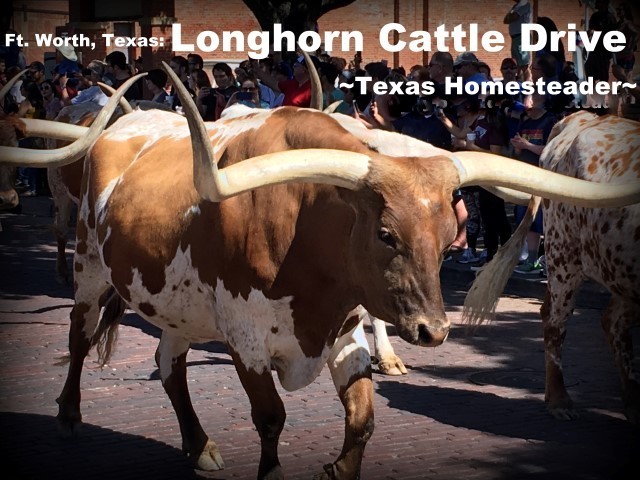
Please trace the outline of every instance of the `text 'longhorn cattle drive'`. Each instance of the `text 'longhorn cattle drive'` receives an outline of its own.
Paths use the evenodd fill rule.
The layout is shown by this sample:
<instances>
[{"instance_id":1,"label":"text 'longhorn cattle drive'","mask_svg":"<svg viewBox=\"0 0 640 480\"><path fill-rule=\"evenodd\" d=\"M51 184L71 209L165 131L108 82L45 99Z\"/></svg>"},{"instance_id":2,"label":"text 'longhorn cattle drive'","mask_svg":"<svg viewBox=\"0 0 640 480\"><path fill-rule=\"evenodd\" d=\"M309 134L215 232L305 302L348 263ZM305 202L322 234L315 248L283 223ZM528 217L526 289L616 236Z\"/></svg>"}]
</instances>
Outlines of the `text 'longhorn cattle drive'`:
<instances>
[{"instance_id":1,"label":"text 'longhorn cattle drive'","mask_svg":"<svg viewBox=\"0 0 640 480\"><path fill-rule=\"evenodd\" d=\"M424 157L387 155L379 139L391 138L354 126L355 119L288 107L267 111L234 108L220 121L204 125L180 80L165 66L181 98L188 120L162 111L135 112L120 118L105 133L99 134L127 83L114 95L87 132L74 144L54 151L27 151L0 147L0 161L16 164L27 159L30 165L62 165L86 154L74 262L75 304L71 312L70 363L67 380L59 399L59 423L71 433L80 421L80 379L83 362L90 348L102 342L102 360L108 357L114 332L127 305L164 331L156 356L164 387L176 411L186 452L201 468L212 470L224 467L217 445L206 436L192 407L186 383L186 355L190 342L225 341L251 403L253 420L262 441L258 478L283 478L277 451L286 413L270 372L273 366L283 387L292 391L312 382L327 363L346 414L343 449L335 462L326 466L321 478L358 478L365 445L373 430L373 398L369 353L358 317L348 314L360 304L376 316L392 322L403 339L419 346L437 346L447 338L450 324L444 312L438 274L443 255L455 236L456 224L451 202L453 190L464 184L499 185L571 202L588 202L592 192L613 206L640 201L639 185L594 185L495 156L466 153Z\"/></svg>"}]
</instances>

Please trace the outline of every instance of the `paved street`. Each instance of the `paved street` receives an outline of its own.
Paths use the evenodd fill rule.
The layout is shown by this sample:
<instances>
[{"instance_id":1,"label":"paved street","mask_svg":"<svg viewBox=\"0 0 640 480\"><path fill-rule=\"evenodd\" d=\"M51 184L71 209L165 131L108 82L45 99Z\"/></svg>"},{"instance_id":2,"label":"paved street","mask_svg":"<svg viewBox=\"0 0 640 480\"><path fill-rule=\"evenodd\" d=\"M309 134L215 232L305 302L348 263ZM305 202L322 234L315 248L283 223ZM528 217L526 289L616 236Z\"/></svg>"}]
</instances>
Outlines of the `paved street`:
<instances>
[{"instance_id":1,"label":"paved street","mask_svg":"<svg viewBox=\"0 0 640 480\"><path fill-rule=\"evenodd\" d=\"M409 375L399 378L374 374L376 430L365 452L362 479L623 479L640 478L640 434L623 419L617 372L598 320L607 298L595 285L582 296L568 332L564 354L565 374L581 417L571 422L554 421L546 412L543 399L544 369L539 309L543 286L540 282L514 278L498 307L498 319L469 335L460 324L460 308L472 273L452 263L442 273L447 311L455 325L445 345L432 350L409 346L394 335L392 343L409 368ZM60 361L67 351L68 318L72 303L72 287L54 283L54 242L47 226L51 221L48 198L25 198L23 215L1 214L0 244L0 474L3 479L212 479L255 479L260 447L251 419L249 405L223 344L195 345L188 358L189 388L204 428L219 445L227 466L222 472L206 473L194 471L182 454L178 423L161 385L153 357L160 332L129 312L120 328L119 343L112 362L103 369L96 368L94 351L85 364L82 382L84 427L81 438L62 440L55 429L56 399L67 373ZM326 369L313 384L295 393L281 391L288 417L280 442L280 458L288 479L309 479L337 456L342 444L343 410ZM637 356L640 337L635 331Z\"/></svg>"}]
</instances>

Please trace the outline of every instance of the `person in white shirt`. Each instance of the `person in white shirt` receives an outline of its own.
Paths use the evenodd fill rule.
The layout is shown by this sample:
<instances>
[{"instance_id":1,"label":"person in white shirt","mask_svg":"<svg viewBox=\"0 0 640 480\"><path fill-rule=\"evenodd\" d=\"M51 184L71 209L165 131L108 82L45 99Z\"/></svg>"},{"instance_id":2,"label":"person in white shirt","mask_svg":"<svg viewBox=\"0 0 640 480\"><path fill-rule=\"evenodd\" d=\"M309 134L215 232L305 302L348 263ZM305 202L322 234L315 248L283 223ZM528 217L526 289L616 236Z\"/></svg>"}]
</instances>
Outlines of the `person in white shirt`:
<instances>
[{"instance_id":1,"label":"person in white shirt","mask_svg":"<svg viewBox=\"0 0 640 480\"><path fill-rule=\"evenodd\" d=\"M87 67L83 72L82 84L83 84L87 87L80 90L78 94L70 100L70 104L74 105L86 102L94 102L101 106L106 105L109 97L105 94L97 84L100 80L101 82L105 71L105 65L102 61L94 60L89 63Z\"/></svg>"}]
</instances>

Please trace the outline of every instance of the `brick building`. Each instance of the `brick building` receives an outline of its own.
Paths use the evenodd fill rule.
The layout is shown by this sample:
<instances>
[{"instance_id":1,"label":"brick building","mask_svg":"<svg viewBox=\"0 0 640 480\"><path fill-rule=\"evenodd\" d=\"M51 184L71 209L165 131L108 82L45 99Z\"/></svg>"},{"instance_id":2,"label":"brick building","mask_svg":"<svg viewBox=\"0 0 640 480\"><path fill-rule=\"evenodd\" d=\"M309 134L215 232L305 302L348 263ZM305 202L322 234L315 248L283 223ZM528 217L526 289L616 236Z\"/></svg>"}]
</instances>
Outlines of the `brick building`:
<instances>
[{"instance_id":1,"label":"brick building","mask_svg":"<svg viewBox=\"0 0 640 480\"><path fill-rule=\"evenodd\" d=\"M238 30L247 33L254 30L261 30L254 16L241 0L14 0L13 28L24 36L31 44L24 50L28 61L42 60L46 52L54 52L54 48L38 47L34 43L36 33L85 34L95 41L96 49L78 48L84 62L97 58L102 58L117 47L107 47L101 34L113 34L117 36L160 37L165 40L159 47L123 47L131 61L142 55L145 69L158 67L160 60L167 60L172 54L171 24L178 21L182 26L182 43L195 43L197 34L204 31ZM460 23L467 32L469 23L478 23L480 35L489 30L496 30L504 34L505 44L502 51L494 53L479 51L478 57L489 64L493 72L498 72L501 59L509 55L510 41L503 18L513 4L513 0L496 0L490 3L483 0L357 0L350 5L328 13L318 21L319 33L327 30L360 31L364 37L363 57L365 62L386 58L392 66L402 65L407 69L415 64L427 64L429 52L412 52L407 48L395 54L386 51L380 46L379 37L380 27L391 22L401 23L408 32L399 36L401 40L410 41L409 32L425 30L431 32L443 23L449 31ZM569 22L580 26L585 16L585 6L577 0L532 0L535 15L551 17L561 30L566 30ZM211 53L198 52L206 59L208 64L222 60L237 62L247 57L245 53L226 53L218 50ZM338 52L334 55L352 59L354 52Z\"/></svg>"}]
</instances>

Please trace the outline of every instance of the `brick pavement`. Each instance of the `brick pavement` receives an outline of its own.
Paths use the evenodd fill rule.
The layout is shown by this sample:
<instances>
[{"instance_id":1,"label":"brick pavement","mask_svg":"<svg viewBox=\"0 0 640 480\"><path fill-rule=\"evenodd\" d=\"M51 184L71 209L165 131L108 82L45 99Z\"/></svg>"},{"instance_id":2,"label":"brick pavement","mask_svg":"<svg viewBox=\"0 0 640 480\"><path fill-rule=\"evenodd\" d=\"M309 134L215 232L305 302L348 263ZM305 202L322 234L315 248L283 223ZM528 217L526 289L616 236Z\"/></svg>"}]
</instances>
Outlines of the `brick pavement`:
<instances>
[{"instance_id":1,"label":"brick pavement","mask_svg":"<svg viewBox=\"0 0 640 480\"><path fill-rule=\"evenodd\" d=\"M623 418L616 369L597 320L604 298L592 292L569 326L564 357L571 392L582 416L573 422L556 422L545 412L543 400L543 349L540 332L538 287L511 282L509 294L500 301L498 319L469 336L459 324L460 309L468 277L459 269L443 273L445 299L454 327L447 343L436 349L419 349L392 337L392 342L411 372L403 378L375 376L376 432L368 444L363 465L362 479L613 479L640 478L640 436ZM227 469L216 473L195 472L181 454L179 429L170 404L162 388L153 358L160 331L128 313L120 330L120 340L112 362L102 370L95 367L95 353L87 360L83 376L83 436L66 441L58 437L55 424L56 403L67 369L58 363L67 350L68 316L72 304L71 289L53 282L54 246L46 226L51 220L46 199L26 199L24 216L0 215L5 232L0 233L0 441L2 479L188 479L192 478L237 479L255 478L259 451L258 437L251 422L249 404L222 344L196 345L188 357L189 387L204 428L220 445ZM338 455L342 443L343 411L326 370L313 384L297 392L281 392L288 416L281 440L280 457L288 479L309 478Z\"/></svg>"}]
</instances>

